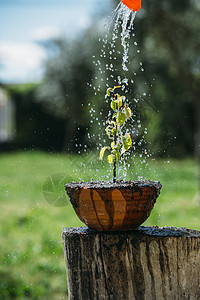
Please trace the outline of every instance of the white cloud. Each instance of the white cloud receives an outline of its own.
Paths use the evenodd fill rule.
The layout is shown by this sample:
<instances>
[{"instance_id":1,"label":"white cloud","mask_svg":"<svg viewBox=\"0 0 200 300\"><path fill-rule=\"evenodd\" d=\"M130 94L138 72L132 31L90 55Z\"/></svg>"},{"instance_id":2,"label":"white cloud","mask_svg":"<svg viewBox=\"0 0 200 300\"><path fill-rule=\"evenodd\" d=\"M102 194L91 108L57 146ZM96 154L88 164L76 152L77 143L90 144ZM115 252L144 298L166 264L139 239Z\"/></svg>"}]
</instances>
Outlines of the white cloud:
<instances>
[{"instance_id":1,"label":"white cloud","mask_svg":"<svg viewBox=\"0 0 200 300\"><path fill-rule=\"evenodd\" d=\"M30 34L31 39L38 41L51 39L54 38L59 37L61 34L61 32L59 28L55 26L41 26L43 27L38 27L33 29Z\"/></svg>"},{"instance_id":2,"label":"white cloud","mask_svg":"<svg viewBox=\"0 0 200 300\"><path fill-rule=\"evenodd\" d=\"M0 81L2 77L4 81L15 82L25 82L35 80L39 80L42 74L42 70L41 65L46 56L45 50L40 46L33 43L23 43L9 42L5 41L0 43L0 61L1 65L0 72Z\"/></svg>"}]
</instances>

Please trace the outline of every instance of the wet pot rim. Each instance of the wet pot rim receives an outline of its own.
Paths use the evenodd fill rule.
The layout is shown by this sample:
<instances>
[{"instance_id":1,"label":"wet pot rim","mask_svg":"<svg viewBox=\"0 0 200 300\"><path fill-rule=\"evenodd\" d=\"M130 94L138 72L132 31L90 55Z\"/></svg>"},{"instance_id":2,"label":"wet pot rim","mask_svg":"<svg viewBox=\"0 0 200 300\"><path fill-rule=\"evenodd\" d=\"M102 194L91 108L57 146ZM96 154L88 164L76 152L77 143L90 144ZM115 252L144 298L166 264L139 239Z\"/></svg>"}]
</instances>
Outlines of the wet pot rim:
<instances>
[{"instance_id":1,"label":"wet pot rim","mask_svg":"<svg viewBox=\"0 0 200 300\"><path fill-rule=\"evenodd\" d=\"M67 190L80 189L95 189L93 190L100 189L106 189L110 190L117 189L134 189L146 187L153 188L157 188L155 189L160 190L162 187L160 181L140 180L142 181L119 181L115 183L109 182L111 181L87 182L76 182L66 183L65 186L66 192Z\"/></svg>"}]
</instances>

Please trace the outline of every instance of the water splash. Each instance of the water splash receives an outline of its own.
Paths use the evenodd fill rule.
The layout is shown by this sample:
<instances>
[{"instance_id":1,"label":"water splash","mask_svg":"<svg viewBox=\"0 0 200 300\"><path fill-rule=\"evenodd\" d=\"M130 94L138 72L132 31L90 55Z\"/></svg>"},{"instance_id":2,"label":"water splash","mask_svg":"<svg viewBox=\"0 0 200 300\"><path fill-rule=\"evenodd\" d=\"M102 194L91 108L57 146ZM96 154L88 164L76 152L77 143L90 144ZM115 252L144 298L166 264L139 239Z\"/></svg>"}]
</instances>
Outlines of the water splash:
<instances>
[{"instance_id":1,"label":"water splash","mask_svg":"<svg viewBox=\"0 0 200 300\"><path fill-rule=\"evenodd\" d=\"M109 86L109 83L112 79L112 83L117 84L122 84L122 90L128 93L128 79L126 75L122 78L120 76L116 76L115 74L118 68L118 61L121 60L121 67L123 72L129 72L129 57L130 39L136 35L133 33L134 25L134 20L136 16L136 12L131 11L127 6L120 2L112 14L108 19L105 25L106 30L105 35L102 39L100 37L98 42L102 44L99 57L93 56L93 62L95 66L99 71L98 77L97 75L94 81L96 81L91 86L94 90L95 96L100 92L102 84L107 87ZM121 49L117 49L117 45L120 41ZM104 67L104 62L105 58L108 61ZM134 45L138 44L135 41ZM108 71L110 73L107 75Z\"/></svg>"},{"instance_id":2,"label":"water splash","mask_svg":"<svg viewBox=\"0 0 200 300\"><path fill-rule=\"evenodd\" d=\"M97 71L93 80L89 85L95 97L94 103L88 103L88 110L90 114L90 125L88 131L88 140L92 145L96 144L97 153L95 154L98 156L99 150L107 144L107 138L104 131L106 121L105 116L109 119L109 114L107 110L109 106L108 99L105 97L104 101L108 104L106 109L100 98L104 97L103 94L108 87L120 84L123 94L128 94L127 101L134 112L129 125L133 139L133 153L128 152L124 154L123 159L119 166L119 179L125 179L127 176L128 169L132 169L131 177L137 180L136 176L148 168L147 158L151 156L151 154L145 144L145 137L147 133L147 129L141 126L142 123L140 117L137 112L137 106L140 101L141 103L141 98L145 96L143 90L140 96L135 97L131 96L131 89L135 84L135 80L130 77L131 72L135 77L138 72L130 68L131 61L129 53L130 47L134 46L135 56L139 55L140 51L137 47L137 42L135 41L134 22L137 13L132 11L120 2L107 21L105 25L106 32L103 38L99 38L100 49L100 53L93 56L93 62ZM104 177L96 179L111 179L112 173L105 162L100 168L105 170ZM138 69L142 72L144 72L143 63L138 59ZM136 157L135 151L136 145L139 150L139 161ZM134 167L130 165L130 161L134 161ZM130 95L132 98L130 101Z\"/></svg>"}]
</instances>

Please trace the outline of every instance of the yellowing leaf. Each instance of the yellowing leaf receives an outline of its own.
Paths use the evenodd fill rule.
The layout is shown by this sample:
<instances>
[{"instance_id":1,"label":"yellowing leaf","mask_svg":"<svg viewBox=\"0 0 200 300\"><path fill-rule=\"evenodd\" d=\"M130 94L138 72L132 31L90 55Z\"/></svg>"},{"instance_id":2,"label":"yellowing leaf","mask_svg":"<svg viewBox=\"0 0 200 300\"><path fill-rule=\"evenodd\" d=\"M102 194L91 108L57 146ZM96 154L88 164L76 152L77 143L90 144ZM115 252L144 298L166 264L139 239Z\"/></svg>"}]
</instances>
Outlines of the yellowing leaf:
<instances>
[{"instance_id":1,"label":"yellowing leaf","mask_svg":"<svg viewBox=\"0 0 200 300\"><path fill-rule=\"evenodd\" d=\"M112 92L112 88L108 88L106 92L109 97L110 95L111 90Z\"/></svg>"},{"instance_id":2,"label":"yellowing leaf","mask_svg":"<svg viewBox=\"0 0 200 300\"><path fill-rule=\"evenodd\" d=\"M107 126L105 129L105 131L108 137L110 137L110 126Z\"/></svg>"},{"instance_id":3,"label":"yellowing leaf","mask_svg":"<svg viewBox=\"0 0 200 300\"><path fill-rule=\"evenodd\" d=\"M115 111L116 109L116 103L113 99L113 101L111 101L110 105L113 110Z\"/></svg>"},{"instance_id":4,"label":"yellowing leaf","mask_svg":"<svg viewBox=\"0 0 200 300\"><path fill-rule=\"evenodd\" d=\"M111 144L111 148L114 149L115 148L115 144L114 140Z\"/></svg>"},{"instance_id":5,"label":"yellowing leaf","mask_svg":"<svg viewBox=\"0 0 200 300\"><path fill-rule=\"evenodd\" d=\"M109 164L112 164L113 163L113 159L112 155L108 155L107 160Z\"/></svg>"},{"instance_id":6,"label":"yellowing leaf","mask_svg":"<svg viewBox=\"0 0 200 300\"><path fill-rule=\"evenodd\" d=\"M122 138L123 140L123 144L124 148L126 151L130 148L132 144L132 140L130 134L128 133Z\"/></svg>"},{"instance_id":7,"label":"yellowing leaf","mask_svg":"<svg viewBox=\"0 0 200 300\"><path fill-rule=\"evenodd\" d=\"M125 113L119 112L118 116L117 121L119 125L119 126L123 125L126 120L126 116Z\"/></svg>"},{"instance_id":8,"label":"yellowing leaf","mask_svg":"<svg viewBox=\"0 0 200 300\"><path fill-rule=\"evenodd\" d=\"M100 158L102 161L104 156L105 150L110 149L107 147L103 147L100 152Z\"/></svg>"},{"instance_id":9,"label":"yellowing leaf","mask_svg":"<svg viewBox=\"0 0 200 300\"><path fill-rule=\"evenodd\" d=\"M114 127L117 125L115 121L112 120L111 123Z\"/></svg>"},{"instance_id":10,"label":"yellowing leaf","mask_svg":"<svg viewBox=\"0 0 200 300\"><path fill-rule=\"evenodd\" d=\"M125 106L126 115L128 119L131 117L132 113L131 109L127 106Z\"/></svg>"}]
</instances>

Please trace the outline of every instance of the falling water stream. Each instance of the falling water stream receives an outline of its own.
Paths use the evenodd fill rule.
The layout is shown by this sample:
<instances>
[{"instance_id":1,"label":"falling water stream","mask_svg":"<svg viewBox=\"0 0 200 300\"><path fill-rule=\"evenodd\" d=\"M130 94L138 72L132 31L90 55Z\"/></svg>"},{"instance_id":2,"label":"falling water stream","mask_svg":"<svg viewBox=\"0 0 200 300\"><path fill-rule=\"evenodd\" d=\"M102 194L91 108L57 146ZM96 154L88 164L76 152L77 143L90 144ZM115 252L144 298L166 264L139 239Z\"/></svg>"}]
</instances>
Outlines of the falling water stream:
<instances>
[{"instance_id":1,"label":"falling water stream","mask_svg":"<svg viewBox=\"0 0 200 300\"><path fill-rule=\"evenodd\" d=\"M99 40L99 42L102 42L101 53L99 59L93 56L95 65L99 70L100 76L105 75L106 71L109 71L109 75L106 79L106 81L109 81L109 76L113 81L114 84L122 84L122 90L125 90L125 87L128 86L128 79L125 75L124 79L120 77L114 78L114 72L116 68L115 64L119 58L117 56L121 56L121 66L123 71L125 72L129 71L128 65L129 61L129 55L130 41L131 37L135 35L133 32L134 20L137 13L132 11L120 2L119 4L110 17L105 25L106 29L106 33L104 38ZM106 70L103 70L103 67L101 59L106 58L111 62L106 64ZM120 37L122 50L116 50L116 42ZM101 86L99 84L97 87L93 86L94 90L100 91ZM108 83L106 83L106 87L109 87ZM103 81L103 78L100 79ZM135 41L135 45L137 44Z\"/></svg>"}]
</instances>

